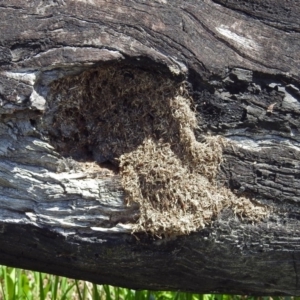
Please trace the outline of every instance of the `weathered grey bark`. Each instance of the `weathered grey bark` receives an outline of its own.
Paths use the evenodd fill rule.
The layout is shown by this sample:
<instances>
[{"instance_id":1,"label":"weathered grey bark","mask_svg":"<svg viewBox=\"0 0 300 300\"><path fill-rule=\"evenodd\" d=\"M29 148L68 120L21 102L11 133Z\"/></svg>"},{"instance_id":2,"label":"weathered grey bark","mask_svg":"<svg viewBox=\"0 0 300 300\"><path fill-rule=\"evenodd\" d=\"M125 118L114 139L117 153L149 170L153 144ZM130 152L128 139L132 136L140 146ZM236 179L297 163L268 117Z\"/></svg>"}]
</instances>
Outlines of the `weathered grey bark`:
<instances>
[{"instance_id":1,"label":"weathered grey bark","mask_svg":"<svg viewBox=\"0 0 300 300\"><path fill-rule=\"evenodd\" d=\"M117 1L84 0L28 1L0 1L1 26L0 58L0 263L104 283L134 288L161 289L179 289L197 292L214 292L300 295L299 271L300 265L300 197L300 57L300 8L296 0L288 1L189 0ZM84 172L73 165L73 161L63 157L51 144L45 129L40 126L50 93L49 85L53 80L91 68L96 64L117 62L136 68L144 67L149 71L158 70L166 75L181 74L191 84L199 121L198 139L203 134L220 134L234 143L235 147L227 147L218 179L238 194L248 195L258 203L267 205L273 210L267 219L253 224L235 217L231 210L225 210L206 228L190 235L171 239L155 239L143 234L130 235L131 225L139 214L138 207L125 205L119 176L111 171L88 162Z\"/></svg>"}]
</instances>

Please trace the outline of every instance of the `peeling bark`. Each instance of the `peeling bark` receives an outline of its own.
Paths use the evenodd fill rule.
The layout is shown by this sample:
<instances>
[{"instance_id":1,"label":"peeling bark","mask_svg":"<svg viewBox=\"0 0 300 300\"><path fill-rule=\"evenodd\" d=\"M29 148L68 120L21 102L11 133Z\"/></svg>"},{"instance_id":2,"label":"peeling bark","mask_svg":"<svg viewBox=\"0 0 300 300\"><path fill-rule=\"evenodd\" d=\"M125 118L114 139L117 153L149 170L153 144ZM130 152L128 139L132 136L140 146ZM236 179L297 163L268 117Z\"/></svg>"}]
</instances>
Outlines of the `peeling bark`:
<instances>
[{"instance_id":1,"label":"peeling bark","mask_svg":"<svg viewBox=\"0 0 300 300\"><path fill-rule=\"evenodd\" d=\"M299 295L300 239L299 230L300 210L298 205L300 192L300 58L299 4L295 1L240 1L234 0L110 1L0 1L1 29L0 52L0 263L82 279L139 289L178 289L196 292L221 292L241 294L281 295ZM57 80L77 75L83 72L108 65L117 68L123 65L158 73L165 78L179 78L186 81L195 105L198 127L194 134L200 143L206 135L220 135L230 143L225 147L217 181L238 195L248 197L252 202L270 209L269 216L257 223L235 215L232 209L225 209L205 228L187 236L159 239L143 233L131 234L131 228L139 216L139 207L133 204L128 207L124 202L124 193L118 171L91 154L74 157L60 151L49 132L54 129L45 120L51 96L51 84Z\"/></svg>"}]
</instances>

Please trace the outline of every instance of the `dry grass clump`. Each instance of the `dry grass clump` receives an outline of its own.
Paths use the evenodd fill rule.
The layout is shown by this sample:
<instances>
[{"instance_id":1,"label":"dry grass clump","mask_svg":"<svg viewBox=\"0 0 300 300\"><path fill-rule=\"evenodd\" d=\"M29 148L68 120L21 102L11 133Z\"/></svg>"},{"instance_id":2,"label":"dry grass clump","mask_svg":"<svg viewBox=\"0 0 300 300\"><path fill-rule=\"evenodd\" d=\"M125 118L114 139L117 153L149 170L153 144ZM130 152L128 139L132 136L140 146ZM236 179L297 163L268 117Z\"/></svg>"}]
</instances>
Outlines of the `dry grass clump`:
<instances>
[{"instance_id":1,"label":"dry grass clump","mask_svg":"<svg viewBox=\"0 0 300 300\"><path fill-rule=\"evenodd\" d=\"M220 187L214 182L210 180L211 174L207 177L205 173L199 172L200 168L195 164L195 168L191 168L184 161L180 160L172 150L169 144L155 141L151 139L147 139L136 150L121 157L122 179L123 186L127 192L127 200L137 202L140 204L141 215L133 230L150 232L156 235L178 235L187 234L198 229L205 227L220 211L226 207L231 207L237 215L257 221L266 215L266 208L254 205L250 200L244 197L238 197L225 187ZM221 149L218 144L221 138L215 137L210 139L205 143L198 147L200 153L217 152Z\"/></svg>"},{"instance_id":2,"label":"dry grass clump","mask_svg":"<svg viewBox=\"0 0 300 300\"><path fill-rule=\"evenodd\" d=\"M136 202L140 205L140 217L133 231L146 231L159 236L187 234L205 226L225 207L231 207L237 215L246 217L255 221L266 215L266 208L255 205L247 198L238 197L225 187L218 186L215 180L222 157L222 150L225 145L221 137L207 137L205 143L196 142L194 133L197 123L191 99L186 91L184 83L179 83L163 74L152 72L123 64L118 64L90 70L79 75L62 79L52 84L52 97L49 102L49 108L45 117L46 123L53 123L51 134L53 143L63 154L77 158L91 158L99 162L109 161L119 167L127 203Z\"/></svg>"},{"instance_id":3,"label":"dry grass clump","mask_svg":"<svg viewBox=\"0 0 300 300\"><path fill-rule=\"evenodd\" d=\"M265 207L253 204L250 200L244 197L238 197L227 188L219 185L215 180L222 157L222 152L225 142L221 136L207 136L205 144L196 141L193 130L197 126L194 112L190 108L190 101L188 97L178 96L169 100L169 108L173 117L179 123L178 144L172 145L162 139L158 140L151 138L145 139L137 149L120 157L121 164L122 182L127 194L127 199L140 204L141 215L133 230L150 232L156 235L179 235L186 234L204 227L210 223L213 217L217 216L220 211L226 207L231 207L238 216L247 218L253 221L258 221L266 215L267 211Z\"/></svg>"}]
</instances>

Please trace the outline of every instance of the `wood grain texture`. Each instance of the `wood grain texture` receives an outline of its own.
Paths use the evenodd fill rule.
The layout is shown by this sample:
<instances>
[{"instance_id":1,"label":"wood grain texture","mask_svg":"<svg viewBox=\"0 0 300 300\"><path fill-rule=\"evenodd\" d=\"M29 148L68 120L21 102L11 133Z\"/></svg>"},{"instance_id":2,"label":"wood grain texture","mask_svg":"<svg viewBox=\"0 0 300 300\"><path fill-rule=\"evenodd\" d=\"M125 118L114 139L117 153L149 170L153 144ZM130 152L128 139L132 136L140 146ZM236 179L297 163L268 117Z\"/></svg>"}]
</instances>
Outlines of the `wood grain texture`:
<instances>
[{"instance_id":1,"label":"wood grain texture","mask_svg":"<svg viewBox=\"0 0 300 300\"><path fill-rule=\"evenodd\" d=\"M27 1L12 0L0 2L0 263L83 279L98 283L106 283L134 288L186 290L196 292L221 292L241 294L278 295L300 295L299 277L300 259L300 207L298 203L300 198L300 31L299 18L300 8L296 0L285 1L273 0L257 1L217 0L107 1L89 0ZM134 68L144 68L151 72L157 70L167 78L176 74L188 82L195 103L199 127L194 134L200 142L206 134L221 135L232 143L224 151L224 159L217 180L239 195L245 195L259 204L268 205L271 210L270 216L257 224L235 216L231 210L226 209L205 229L187 236L160 240L142 233L130 235L131 226L139 216L139 207L124 205L124 194L118 173L88 161L77 162L61 154L53 146L45 128L39 125L45 118L53 81L97 66L110 65L119 66L124 63Z\"/></svg>"}]
</instances>

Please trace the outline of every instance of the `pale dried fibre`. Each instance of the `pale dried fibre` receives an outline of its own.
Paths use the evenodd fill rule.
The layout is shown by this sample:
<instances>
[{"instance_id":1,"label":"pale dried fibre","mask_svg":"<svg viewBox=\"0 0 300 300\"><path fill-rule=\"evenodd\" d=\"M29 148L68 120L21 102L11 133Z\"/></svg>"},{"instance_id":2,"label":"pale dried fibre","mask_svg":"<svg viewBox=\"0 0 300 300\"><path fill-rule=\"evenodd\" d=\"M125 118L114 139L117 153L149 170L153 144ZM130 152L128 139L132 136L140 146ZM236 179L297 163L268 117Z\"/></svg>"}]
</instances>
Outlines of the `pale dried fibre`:
<instances>
[{"instance_id":1,"label":"pale dried fibre","mask_svg":"<svg viewBox=\"0 0 300 300\"><path fill-rule=\"evenodd\" d=\"M218 186L215 179L222 160L223 149L226 144L224 139L219 136L207 136L204 143L197 142L193 131L197 126L197 121L193 106L192 100L186 90L184 82L178 82L161 74L120 64L85 71L81 75L67 77L54 82L52 86L52 97L49 102L49 109L45 116L54 124L51 132L53 145L62 153L83 158L89 152L98 163L109 161L119 167L127 203L137 202L140 207L140 217L134 227L134 232L145 231L158 236L187 234L202 228L211 223L212 219L225 207L230 207L238 216L258 221L268 213L266 208L253 203L245 197L238 197L225 187Z\"/></svg>"},{"instance_id":2,"label":"pale dried fibre","mask_svg":"<svg viewBox=\"0 0 300 300\"><path fill-rule=\"evenodd\" d=\"M127 194L127 199L140 204L141 215L133 230L149 232L157 236L168 235L183 235L205 227L224 207L231 207L237 215L246 217L252 220L258 220L267 215L266 207L254 205L248 198L238 197L225 187L219 187L215 181L219 166L222 160L222 152L225 142L220 136L208 136L205 143L197 142L193 131L197 125L195 113L191 109L191 102L189 96L177 95L173 98L167 100L171 117L179 123L178 142L175 146L167 143L162 139L156 141L151 138L145 139L142 145L135 150L120 157L120 162L123 186Z\"/></svg>"}]
</instances>

